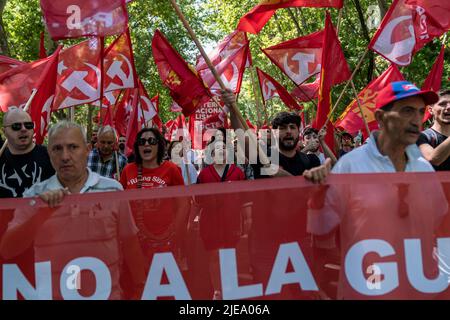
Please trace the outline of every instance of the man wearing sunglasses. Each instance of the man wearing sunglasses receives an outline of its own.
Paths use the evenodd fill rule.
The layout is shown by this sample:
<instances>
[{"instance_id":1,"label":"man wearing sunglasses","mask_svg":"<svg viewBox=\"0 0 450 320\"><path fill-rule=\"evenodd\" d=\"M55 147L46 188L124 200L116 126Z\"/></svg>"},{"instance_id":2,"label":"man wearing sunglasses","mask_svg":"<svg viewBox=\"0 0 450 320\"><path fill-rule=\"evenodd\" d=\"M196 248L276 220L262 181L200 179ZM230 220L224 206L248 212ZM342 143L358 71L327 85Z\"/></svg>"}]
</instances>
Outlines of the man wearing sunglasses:
<instances>
[{"instance_id":1,"label":"man wearing sunglasses","mask_svg":"<svg viewBox=\"0 0 450 320\"><path fill-rule=\"evenodd\" d=\"M17 197L22 197L23 192L28 189L34 184L45 180L54 174L54 170L50 162L47 150L44 146L36 145L33 141L34 129L34 125L29 114L18 108L11 108L3 117L3 132L8 141L8 145L4 152L0 158L0 198Z\"/></svg>"}]
</instances>

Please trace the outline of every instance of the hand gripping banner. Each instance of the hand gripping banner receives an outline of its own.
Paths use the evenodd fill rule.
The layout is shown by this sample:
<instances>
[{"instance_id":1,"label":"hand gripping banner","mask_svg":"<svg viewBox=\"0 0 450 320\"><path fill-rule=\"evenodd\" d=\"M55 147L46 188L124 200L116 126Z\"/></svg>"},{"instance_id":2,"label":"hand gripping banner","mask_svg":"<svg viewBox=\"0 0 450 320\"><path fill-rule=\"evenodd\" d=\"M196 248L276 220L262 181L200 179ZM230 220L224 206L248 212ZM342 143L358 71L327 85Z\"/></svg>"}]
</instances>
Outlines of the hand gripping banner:
<instances>
[{"instance_id":1,"label":"hand gripping banner","mask_svg":"<svg viewBox=\"0 0 450 320\"><path fill-rule=\"evenodd\" d=\"M300 177L203 185L68 196L60 207L50 209L38 199L3 199L0 204L1 256L1 299L213 299L374 299L450 299L450 222L447 202L450 197L450 174L403 174L331 175L326 185L317 186L306 182ZM147 183L158 184L158 177L145 177Z\"/></svg>"}]
</instances>

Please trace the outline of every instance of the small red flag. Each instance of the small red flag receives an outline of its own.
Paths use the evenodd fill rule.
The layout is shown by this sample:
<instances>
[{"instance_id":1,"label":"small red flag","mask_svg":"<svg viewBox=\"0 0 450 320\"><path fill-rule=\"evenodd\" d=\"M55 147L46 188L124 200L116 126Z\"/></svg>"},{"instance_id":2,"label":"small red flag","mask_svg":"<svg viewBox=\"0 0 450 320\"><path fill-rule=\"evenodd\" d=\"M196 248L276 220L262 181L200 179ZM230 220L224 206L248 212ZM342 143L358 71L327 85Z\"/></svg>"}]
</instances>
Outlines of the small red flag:
<instances>
[{"instance_id":1,"label":"small red flag","mask_svg":"<svg viewBox=\"0 0 450 320\"><path fill-rule=\"evenodd\" d=\"M259 33L264 26L274 14L277 9L292 7L326 7L343 8L343 0L263 0L240 19L237 29L243 31L256 34Z\"/></svg>"},{"instance_id":2,"label":"small red flag","mask_svg":"<svg viewBox=\"0 0 450 320\"><path fill-rule=\"evenodd\" d=\"M258 76L264 103L268 100L276 96L278 96L288 108L295 110L300 110L302 109L292 97L285 88L269 75L258 68L256 68Z\"/></svg>"}]
</instances>

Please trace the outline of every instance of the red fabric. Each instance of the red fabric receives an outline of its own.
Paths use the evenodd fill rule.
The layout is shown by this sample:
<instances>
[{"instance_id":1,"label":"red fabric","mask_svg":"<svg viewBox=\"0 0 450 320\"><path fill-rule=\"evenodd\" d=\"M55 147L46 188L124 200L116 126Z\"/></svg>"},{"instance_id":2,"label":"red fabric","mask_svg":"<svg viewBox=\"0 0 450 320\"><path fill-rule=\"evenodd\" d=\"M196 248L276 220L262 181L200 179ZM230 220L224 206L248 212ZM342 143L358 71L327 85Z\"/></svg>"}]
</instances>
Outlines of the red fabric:
<instances>
[{"instance_id":1,"label":"red fabric","mask_svg":"<svg viewBox=\"0 0 450 320\"><path fill-rule=\"evenodd\" d=\"M445 45L442 45L440 52L427 78L422 86L422 90L432 90L438 92L441 88L442 79L444 68ZM431 113L429 111L427 107L424 117L423 122L425 122L432 117Z\"/></svg>"},{"instance_id":2,"label":"red fabric","mask_svg":"<svg viewBox=\"0 0 450 320\"><path fill-rule=\"evenodd\" d=\"M323 49L324 31L322 30L305 36L290 40L262 50L266 56L298 86L313 76L320 73L321 69L321 58Z\"/></svg>"},{"instance_id":3,"label":"red fabric","mask_svg":"<svg viewBox=\"0 0 450 320\"><path fill-rule=\"evenodd\" d=\"M45 40L45 33L42 31L40 34L40 39L39 54L39 58L42 59L47 57L47 53L46 52L44 40Z\"/></svg>"},{"instance_id":4,"label":"red fabric","mask_svg":"<svg viewBox=\"0 0 450 320\"><path fill-rule=\"evenodd\" d=\"M221 178L212 164L201 171L198 177L198 183L210 183L221 182ZM229 167L225 181L238 181L245 180L245 176L241 169L236 166L232 164Z\"/></svg>"},{"instance_id":5,"label":"red fabric","mask_svg":"<svg viewBox=\"0 0 450 320\"><path fill-rule=\"evenodd\" d=\"M249 54L249 42L245 32L234 31L219 43L219 45L210 53L208 55L217 72L227 88L238 94L240 90L244 72ZM221 94L221 89L202 56L197 60L196 70L204 82L210 89L212 94L220 96Z\"/></svg>"},{"instance_id":6,"label":"red fabric","mask_svg":"<svg viewBox=\"0 0 450 320\"><path fill-rule=\"evenodd\" d=\"M227 117L225 112L223 112L223 104L221 100L216 97L212 99L206 103L196 110L194 114L189 117L189 132L192 144L192 148L196 150L205 149L207 141L204 141L203 137L207 130L212 129L216 129L220 127L227 127Z\"/></svg>"},{"instance_id":7,"label":"red fabric","mask_svg":"<svg viewBox=\"0 0 450 320\"><path fill-rule=\"evenodd\" d=\"M331 107L331 90L333 85L343 82L351 77L351 73L344 55L338 38L332 24L330 14L327 12L325 25L324 40L323 39L324 47L322 54L322 67L320 79L319 98L316 118L313 126L318 129L322 127L326 123ZM330 123L327 127L327 133L325 140L331 150L334 150L334 131L333 127Z\"/></svg>"},{"instance_id":8,"label":"red fabric","mask_svg":"<svg viewBox=\"0 0 450 320\"><path fill-rule=\"evenodd\" d=\"M11 69L21 65L25 65L26 63L9 57L0 55L0 75L5 72Z\"/></svg>"},{"instance_id":9,"label":"red fabric","mask_svg":"<svg viewBox=\"0 0 450 320\"><path fill-rule=\"evenodd\" d=\"M130 97L131 101L131 108L130 116L129 120L127 124L127 128L125 136L126 136L126 145L125 152L127 156L131 155L134 150L134 143L136 139L137 134L141 127L139 121L139 88L133 89L132 97Z\"/></svg>"},{"instance_id":10,"label":"red fabric","mask_svg":"<svg viewBox=\"0 0 450 320\"><path fill-rule=\"evenodd\" d=\"M398 69L395 65L391 65L384 73L374 80L365 88L359 93L358 97L359 97L361 106L370 130L375 130L378 128L378 124L375 118L374 113L376 109L375 104L378 92L391 82L400 81L404 80L404 78ZM355 98L345 110L339 118L334 124L336 128L341 127L351 134L355 134L360 130L366 130Z\"/></svg>"},{"instance_id":11,"label":"red fabric","mask_svg":"<svg viewBox=\"0 0 450 320\"><path fill-rule=\"evenodd\" d=\"M59 242L61 255L53 255L51 261L42 261L54 271L61 270L75 258L90 257L100 259L108 254L108 249L93 252L91 244L104 226L102 219L115 213L100 211L102 215L95 214L100 207L109 208L121 202L130 203L134 214L141 208L155 208L155 204L163 206L178 200L189 198L201 199L203 212L212 213L217 209L235 213L247 203L252 203L252 227L249 234L240 236L227 250L221 250L218 256L222 263L214 274L204 249L205 244L199 233L197 220L192 219L187 233L179 236L188 259L184 269L178 254L181 247L175 247L151 261L146 270L157 276L156 269L164 265L162 274L180 270L179 280L169 278L174 282L163 293L171 297L187 290L189 294L175 298L211 299L212 293L207 285L210 272L226 283L222 291L225 299L317 299L320 290L336 299L331 293L336 286L344 299L450 299L447 268L438 279L437 261L433 256L433 247L450 236L450 222L447 204L450 198L450 172L431 173L331 174L324 185L328 194L338 196L334 206L327 196L323 212L310 211L321 189L299 177L280 178L174 187L99 193L75 194L66 196L60 208L69 211L68 225L63 228L46 224L44 233L37 229L37 237L40 243L58 244L58 236L64 236L67 229L73 234L79 229L78 244ZM373 275L367 268L372 263L384 269L378 281L383 281L382 289L398 280L397 286L385 294L374 295L374 290L365 295L349 285L349 276L358 277L359 286L366 289ZM1 199L0 211L19 209L30 213L36 208L49 208L37 197L34 205L30 207L30 199ZM327 241L328 250L316 251L319 232L323 227L325 231L338 225L339 239ZM168 284L160 279L151 278L147 283L149 289L143 299L155 291L163 295L160 284ZM4 280L1 290L8 285L19 285L19 278L7 277L5 267L0 275ZM231 239L237 230L231 227L214 229ZM43 268L32 268L38 279L47 280L51 273L41 272ZM439 251L446 254L441 267L449 266L448 249L440 245ZM96 285L99 290L108 292L106 284L98 276ZM208 231L217 226L202 221L203 213L199 220ZM148 214L148 222L159 221L160 216ZM406 253L408 241L411 248L411 241L416 242L416 249ZM340 274L328 268L331 263L340 266ZM6 229L8 221L0 220L0 230ZM56 274L54 280L65 279L66 273ZM419 290L418 286L426 284L430 292ZM256 285L250 290L238 290L247 285ZM267 291L274 283L279 284L271 293ZM46 287L40 281L35 291ZM100 274L104 274L102 268L95 268ZM81 277L82 288L87 278ZM80 215L80 207L88 209ZM23 294L25 285L17 289ZM311 282L304 280L310 274ZM429 191L424 197L423 189ZM113 267L105 265L106 271ZM306 286L307 282L316 286ZM28 299L33 295L28 291ZM309 241L313 234L314 242ZM130 249L123 245L122 250ZM380 248L388 249L381 253Z\"/></svg>"},{"instance_id":12,"label":"red fabric","mask_svg":"<svg viewBox=\"0 0 450 320\"><path fill-rule=\"evenodd\" d=\"M271 1L267 0L263 0L250 11L240 19L237 29L255 34L259 33L264 26L274 14L277 9L292 7L328 7L343 8L343 0L275 0Z\"/></svg>"},{"instance_id":13,"label":"red fabric","mask_svg":"<svg viewBox=\"0 0 450 320\"><path fill-rule=\"evenodd\" d=\"M124 0L92 0L88 1L78 0L60 0L56 1L50 0L41 0L40 2L42 11L47 27L52 38L56 40L71 38L78 38L88 36L109 36L119 34L125 31L128 24L128 16Z\"/></svg>"},{"instance_id":14,"label":"red fabric","mask_svg":"<svg viewBox=\"0 0 450 320\"><path fill-rule=\"evenodd\" d=\"M373 50L377 52L392 62L401 66L405 66L410 64L412 60L412 56L426 44L435 38L440 36L450 29L450 2L438 0L395 0L383 20L379 28L375 34L369 46Z\"/></svg>"},{"instance_id":15,"label":"red fabric","mask_svg":"<svg viewBox=\"0 0 450 320\"><path fill-rule=\"evenodd\" d=\"M298 110L302 109L300 105L295 101L285 88L269 75L258 68L256 68L258 76L260 86L263 97L264 102L276 96L278 96L282 101L289 109Z\"/></svg>"},{"instance_id":16,"label":"red fabric","mask_svg":"<svg viewBox=\"0 0 450 320\"><path fill-rule=\"evenodd\" d=\"M59 53L62 47L58 47L56 51L46 60L48 60L46 68L43 73L38 88L38 90L30 106L29 112L35 125L35 139L37 144L42 144L47 133L47 128L50 122L52 110L52 105L54 100L55 94Z\"/></svg>"},{"instance_id":17,"label":"red fabric","mask_svg":"<svg viewBox=\"0 0 450 320\"><path fill-rule=\"evenodd\" d=\"M176 50L172 47L168 41L158 29L155 33L152 41L153 57L157 66L160 77L164 85L168 88L173 99L182 108L184 116L190 116L200 106L205 102L209 100L210 93L205 87L201 79L193 71Z\"/></svg>"},{"instance_id":18,"label":"red fabric","mask_svg":"<svg viewBox=\"0 0 450 320\"><path fill-rule=\"evenodd\" d=\"M47 58L28 63L23 63L14 68L11 68L7 71L0 74L0 107L3 112L7 112L8 108L14 106L23 108L28 100L33 89L38 87L43 74L46 69L51 58Z\"/></svg>"},{"instance_id":19,"label":"red fabric","mask_svg":"<svg viewBox=\"0 0 450 320\"><path fill-rule=\"evenodd\" d=\"M295 88L294 89L291 93L291 95L295 97L298 101L303 102L308 102L318 98L319 86L320 82L319 84L320 77L316 77L318 78L313 82L309 83L304 83L301 85Z\"/></svg>"},{"instance_id":20,"label":"red fabric","mask_svg":"<svg viewBox=\"0 0 450 320\"><path fill-rule=\"evenodd\" d=\"M131 42L131 37L128 27L127 30L114 40L104 53L104 93L127 88L136 88L138 85L138 77L135 69L133 49Z\"/></svg>"},{"instance_id":21,"label":"red fabric","mask_svg":"<svg viewBox=\"0 0 450 320\"><path fill-rule=\"evenodd\" d=\"M66 49L61 52L59 58L58 75L55 100L53 108L55 110L88 103L92 102L100 98L100 88L101 70L100 66L101 58L101 45L100 40L96 38L92 38Z\"/></svg>"},{"instance_id":22,"label":"red fabric","mask_svg":"<svg viewBox=\"0 0 450 320\"><path fill-rule=\"evenodd\" d=\"M184 185L184 181L181 174L181 169L175 164L169 161L165 161L157 168L153 169L143 168L143 180L142 187L143 189L173 186L180 185ZM136 163L129 163L124 169L121 175L120 181L124 188L125 189L137 189L137 175L138 169Z\"/></svg>"}]
</instances>

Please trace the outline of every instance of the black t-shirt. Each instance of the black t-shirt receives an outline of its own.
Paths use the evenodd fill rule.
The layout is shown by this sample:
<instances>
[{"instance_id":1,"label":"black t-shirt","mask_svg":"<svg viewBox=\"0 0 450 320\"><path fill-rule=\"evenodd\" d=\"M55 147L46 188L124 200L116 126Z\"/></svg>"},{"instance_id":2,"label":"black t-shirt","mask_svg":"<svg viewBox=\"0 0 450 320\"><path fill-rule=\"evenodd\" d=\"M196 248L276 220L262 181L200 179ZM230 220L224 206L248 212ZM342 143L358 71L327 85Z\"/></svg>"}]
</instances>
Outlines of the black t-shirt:
<instances>
[{"instance_id":1,"label":"black t-shirt","mask_svg":"<svg viewBox=\"0 0 450 320\"><path fill-rule=\"evenodd\" d=\"M297 152L295 156L291 158L289 158L280 153L279 154L279 165L286 171L290 173L294 176L298 176L302 175L304 171L321 165L320 160L316 155L312 154L306 154L301 152ZM255 179L268 178L272 176L261 175L261 171L262 165L260 162L258 156L258 163L252 166L254 173Z\"/></svg>"},{"instance_id":2,"label":"black t-shirt","mask_svg":"<svg viewBox=\"0 0 450 320\"><path fill-rule=\"evenodd\" d=\"M45 180L52 176L55 172L50 162L49 156L46 148L37 144L30 153L19 155L12 155L10 151L7 148L0 158L0 198L22 197L23 192L28 189L34 184Z\"/></svg>"},{"instance_id":3,"label":"black t-shirt","mask_svg":"<svg viewBox=\"0 0 450 320\"><path fill-rule=\"evenodd\" d=\"M423 144L428 144L434 148L438 146L447 139L447 136L443 135L435 130L431 128L429 128L421 133L418 139L417 144L419 146ZM450 157L438 166L433 166L436 171L449 171L450 169Z\"/></svg>"},{"instance_id":4,"label":"black t-shirt","mask_svg":"<svg viewBox=\"0 0 450 320\"><path fill-rule=\"evenodd\" d=\"M321 165L320 160L316 155L312 154L305 154L301 152L297 152L295 156L291 158L287 157L280 153L279 156L279 165L286 171L290 173L294 176L298 176L302 175L304 171Z\"/></svg>"}]
</instances>

